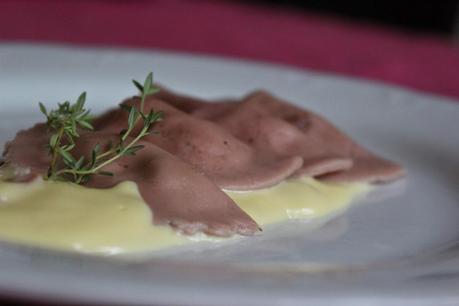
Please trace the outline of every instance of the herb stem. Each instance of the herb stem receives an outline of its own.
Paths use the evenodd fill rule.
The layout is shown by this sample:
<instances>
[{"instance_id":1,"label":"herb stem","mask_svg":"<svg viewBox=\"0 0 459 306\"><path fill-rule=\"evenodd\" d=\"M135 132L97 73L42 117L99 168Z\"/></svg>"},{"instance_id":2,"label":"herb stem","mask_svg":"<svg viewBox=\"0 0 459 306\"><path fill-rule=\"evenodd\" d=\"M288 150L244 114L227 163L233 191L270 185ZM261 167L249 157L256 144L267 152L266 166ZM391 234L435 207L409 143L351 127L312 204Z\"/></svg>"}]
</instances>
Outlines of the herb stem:
<instances>
[{"instance_id":1,"label":"herb stem","mask_svg":"<svg viewBox=\"0 0 459 306\"><path fill-rule=\"evenodd\" d=\"M57 171L56 175L58 176L64 174L71 174L78 175L82 176L94 173L96 173L104 167L113 162L120 157L124 155L124 153L142 138L147 135L145 129L142 129L142 132L135 138L116 155L107 160L93 168L88 170L82 170L76 171L72 169L64 169ZM110 152L105 152L108 153Z\"/></svg>"},{"instance_id":2,"label":"herb stem","mask_svg":"<svg viewBox=\"0 0 459 306\"><path fill-rule=\"evenodd\" d=\"M57 147L53 147L52 150L52 158L49 171L45 178L48 179L53 178L53 175L56 171L57 161L59 154L58 153L59 148ZM64 133L64 127L61 127L58 132L56 140L57 143L60 143Z\"/></svg>"},{"instance_id":3,"label":"herb stem","mask_svg":"<svg viewBox=\"0 0 459 306\"><path fill-rule=\"evenodd\" d=\"M99 155L97 155L96 160L97 161L101 159L114 153L116 151L113 149L111 149Z\"/></svg>"}]
</instances>

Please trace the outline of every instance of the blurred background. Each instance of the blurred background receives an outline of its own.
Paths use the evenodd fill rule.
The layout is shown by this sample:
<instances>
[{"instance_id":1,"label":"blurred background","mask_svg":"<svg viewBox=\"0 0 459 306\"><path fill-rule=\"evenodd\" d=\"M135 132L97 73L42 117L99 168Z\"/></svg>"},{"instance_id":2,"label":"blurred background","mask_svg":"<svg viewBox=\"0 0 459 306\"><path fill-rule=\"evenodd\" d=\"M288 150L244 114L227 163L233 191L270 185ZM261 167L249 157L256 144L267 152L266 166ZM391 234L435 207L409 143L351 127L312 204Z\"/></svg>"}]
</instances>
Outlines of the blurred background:
<instances>
[{"instance_id":1,"label":"blurred background","mask_svg":"<svg viewBox=\"0 0 459 306\"><path fill-rule=\"evenodd\" d=\"M342 16L354 20L372 22L411 31L436 33L448 36L454 36L459 38L459 11L458 0L451 0L437 1L431 0L417 1L401 0L397 1L391 0L370 0L366 1L360 0L335 1L329 0L253 0L260 4L264 4L268 3L280 6L287 6L300 8L306 11L311 11L323 14L332 14L338 16Z\"/></svg>"},{"instance_id":2,"label":"blurred background","mask_svg":"<svg viewBox=\"0 0 459 306\"><path fill-rule=\"evenodd\" d=\"M379 81L436 94L459 98L459 0L424 1L360 0L251 0L247 1L211 0L0 0L0 43L23 42L160 49L168 51L207 54L262 61Z\"/></svg>"}]
</instances>

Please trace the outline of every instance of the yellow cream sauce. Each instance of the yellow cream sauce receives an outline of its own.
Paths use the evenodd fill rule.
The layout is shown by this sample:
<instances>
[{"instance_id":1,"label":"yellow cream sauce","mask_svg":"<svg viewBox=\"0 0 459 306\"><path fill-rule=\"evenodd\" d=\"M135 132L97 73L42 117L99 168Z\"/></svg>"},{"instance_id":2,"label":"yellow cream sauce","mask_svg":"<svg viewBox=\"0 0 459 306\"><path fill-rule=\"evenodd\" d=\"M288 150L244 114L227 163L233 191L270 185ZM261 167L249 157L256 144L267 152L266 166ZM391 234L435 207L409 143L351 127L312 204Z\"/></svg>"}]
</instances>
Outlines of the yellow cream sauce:
<instances>
[{"instance_id":1,"label":"yellow cream sauce","mask_svg":"<svg viewBox=\"0 0 459 306\"><path fill-rule=\"evenodd\" d=\"M219 241L223 240L203 235L190 237L179 234L167 226L157 226L152 224L152 213L141 197L134 182L124 182L111 189L91 189L67 183L38 180L28 184L0 182L0 240L41 247L107 255L131 253L164 249L170 247L188 244L194 241L204 240ZM245 192L224 191L261 226L291 219L306 219L319 218L344 209L351 203L352 199L368 190L368 184L327 184L309 178L287 181L267 189Z\"/></svg>"}]
</instances>

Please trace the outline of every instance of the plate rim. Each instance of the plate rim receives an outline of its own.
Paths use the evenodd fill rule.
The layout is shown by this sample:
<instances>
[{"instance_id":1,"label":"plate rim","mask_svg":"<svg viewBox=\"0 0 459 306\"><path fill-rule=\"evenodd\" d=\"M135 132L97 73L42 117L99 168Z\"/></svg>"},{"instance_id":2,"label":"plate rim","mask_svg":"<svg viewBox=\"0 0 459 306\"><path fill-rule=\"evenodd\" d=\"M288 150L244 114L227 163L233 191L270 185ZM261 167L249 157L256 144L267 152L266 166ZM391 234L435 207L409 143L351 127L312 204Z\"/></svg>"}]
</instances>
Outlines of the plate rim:
<instances>
[{"instance_id":1,"label":"plate rim","mask_svg":"<svg viewBox=\"0 0 459 306\"><path fill-rule=\"evenodd\" d=\"M93 52L91 51L101 52L108 50L123 53L162 54L166 56L181 57L193 60L196 58L203 59L209 58L214 61L223 61L227 63L242 63L246 65L254 66L266 67L274 69L286 70L301 74L307 73L329 79L330 78L336 79L340 81L353 82L367 86L371 86L382 87L388 90L395 90L404 94L421 96L430 99L438 100L434 103L447 103L444 105L451 105L452 102L456 107L459 107L459 102L455 99L435 94L426 93L410 89L403 87L371 80L365 80L324 72L319 72L311 70L301 69L281 64L276 64L244 59L237 59L226 57L180 52L172 52L161 50L150 50L131 48L118 48L97 46L88 48L78 45L77 48L84 52ZM0 43L0 54L5 47L10 48L23 48L28 47L58 50L70 50L75 51L73 45L63 44L40 44L16 43ZM454 301L459 301L459 293L439 291L434 288L429 293L434 295L435 299L446 298L442 300L447 302L450 297ZM12 292L12 288L6 288L0 278L0 291ZM415 298L415 296L406 295L401 299L404 300L411 298ZM459 256L452 259L459 261ZM459 276L455 281L459 284ZM453 293L450 296L446 293ZM385 298L389 298L388 294ZM391 301L396 303L396 300Z\"/></svg>"}]
</instances>

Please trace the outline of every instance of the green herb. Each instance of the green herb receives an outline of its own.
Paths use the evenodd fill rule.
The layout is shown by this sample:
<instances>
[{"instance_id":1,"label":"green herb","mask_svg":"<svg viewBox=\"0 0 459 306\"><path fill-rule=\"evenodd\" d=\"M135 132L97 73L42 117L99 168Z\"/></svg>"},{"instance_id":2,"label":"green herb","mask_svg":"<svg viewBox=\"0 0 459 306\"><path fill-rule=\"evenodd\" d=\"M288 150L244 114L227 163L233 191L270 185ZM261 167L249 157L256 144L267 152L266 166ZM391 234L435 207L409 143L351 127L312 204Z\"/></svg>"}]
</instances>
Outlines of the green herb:
<instances>
[{"instance_id":1,"label":"green herb","mask_svg":"<svg viewBox=\"0 0 459 306\"><path fill-rule=\"evenodd\" d=\"M128 112L128 116L127 129L122 130L119 134L119 141L114 145L110 145L106 151L101 151L101 146L98 144L91 150L89 161L83 156L75 158L71 153L75 146L75 141L79 136L78 129L93 130L90 120L90 112L84 108L86 97L86 93L82 93L73 105L68 101L58 104L58 109L48 112L42 103L39 103L41 112L47 117L47 126L53 133L50 138L48 146L51 157L51 162L47 173L44 177L44 179L70 181L79 184L86 182L92 175L100 175L113 176L113 173L101 170L104 167L124 156L134 155L145 146L137 144L141 139L150 134L154 123L162 119L162 112L155 112L152 110L148 113L144 113L144 106L146 98L160 90L153 83L153 77L151 72L145 80L143 85L133 79L134 84L140 92L140 110L133 106L119 105L122 109ZM133 134L134 129L139 121L142 121L143 126L138 134Z\"/></svg>"},{"instance_id":2,"label":"green herb","mask_svg":"<svg viewBox=\"0 0 459 306\"><path fill-rule=\"evenodd\" d=\"M58 109L48 112L44 106L40 101L39 106L41 111L47 118L47 127L54 132L50 138L48 146L51 156L51 163L45 179L56 179L57 166L60 156L66 162L72 162L73 158L69 152L75 147L74 139L79 137L78 128L80 128L92 130L93 128L89 121L89 112L84 107L86 98L86 94L84 91L78 98L75 104L72 104L68 101L58 104Z\"/></svg>"}]
</instances>

